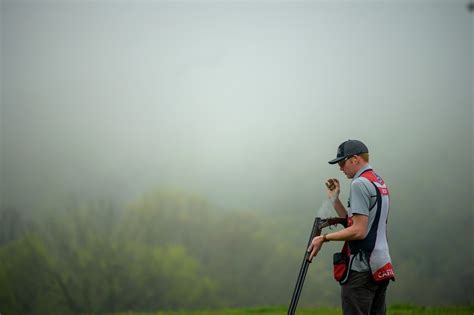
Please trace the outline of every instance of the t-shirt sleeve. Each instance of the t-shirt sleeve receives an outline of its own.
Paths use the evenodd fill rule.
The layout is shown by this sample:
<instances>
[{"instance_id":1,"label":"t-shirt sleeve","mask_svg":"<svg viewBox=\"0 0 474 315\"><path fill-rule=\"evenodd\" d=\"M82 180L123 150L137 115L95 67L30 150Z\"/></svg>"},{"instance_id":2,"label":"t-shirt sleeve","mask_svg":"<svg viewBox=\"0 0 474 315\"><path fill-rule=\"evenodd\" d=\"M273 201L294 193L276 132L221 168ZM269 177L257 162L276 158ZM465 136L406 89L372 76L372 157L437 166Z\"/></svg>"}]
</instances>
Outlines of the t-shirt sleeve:
<instances>
[{"instance_id":1,"label":"t-shirt sleeve","mask_svg":"<svg viewBox=\"0 0 474 315\"><path fill-rule=\"evenodd\" d=\"M362 179L358 178L351 183L351 210L352 214L360 214L368 216L369 212L371 197L371 193L366 185Z\"/></svg>"}]
</instances>

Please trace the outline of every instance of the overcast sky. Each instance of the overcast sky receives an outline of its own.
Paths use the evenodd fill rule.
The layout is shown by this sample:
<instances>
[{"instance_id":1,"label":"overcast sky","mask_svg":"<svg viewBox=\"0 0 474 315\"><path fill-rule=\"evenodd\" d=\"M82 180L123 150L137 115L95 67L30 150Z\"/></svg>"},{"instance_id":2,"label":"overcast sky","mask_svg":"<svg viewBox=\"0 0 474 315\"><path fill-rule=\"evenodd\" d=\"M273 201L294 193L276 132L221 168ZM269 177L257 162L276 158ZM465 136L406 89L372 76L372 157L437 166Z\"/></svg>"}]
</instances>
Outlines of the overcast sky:
<instances>
[{"instance_id":1,"label":"overcast sky","mask_svg":"<svg viewBox=\"0 0 474 315\"><path fill-rule=\"evenodd\" d=\"M244 2L76 1L3 1L1 5L1 195L3 204L30 207L61 195L127 200L156 187L172 187L200 194L225 207L266 209L305 208L318 206L324 193L323 181L329 176L344 180L337 167L328 165L340 143L350 138L363 140L371 150L372 165L392 186L401 186L412 180L447 185L445 175L449 172L462 187L460 193L467 202L472 191L473 165L473 15L466 10L466 1L364 1Z\"/></svg>"}]
</instances>

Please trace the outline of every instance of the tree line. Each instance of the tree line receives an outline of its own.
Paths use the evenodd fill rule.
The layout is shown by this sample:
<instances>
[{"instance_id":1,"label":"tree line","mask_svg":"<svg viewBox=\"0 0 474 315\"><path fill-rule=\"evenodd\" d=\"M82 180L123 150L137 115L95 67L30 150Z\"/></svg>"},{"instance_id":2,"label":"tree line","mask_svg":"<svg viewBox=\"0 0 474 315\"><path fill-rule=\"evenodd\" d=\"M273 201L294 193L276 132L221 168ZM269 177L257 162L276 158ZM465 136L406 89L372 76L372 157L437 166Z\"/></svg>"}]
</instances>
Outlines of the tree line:
<instances>
[{"instance_id":1,"label":"tree line","mask_svg":"<svg viewBox=\"0 0 474 315\"><path fill-rule=\"evenodd\" d=\"M286 256L293 255L290 246L279 243L264 232L261 219L254 213L227 212L222 213L200 197L182 193L162 191L148 194L124 210L120 210L105 202L91 203L81 207L49 212L41 216L39 220L29 220L13 209L2 209L2 220L0 256L0 312L7 314L60 314L98 313L126 311L151 311L173 309L203 309L280 303L286 299L287 292L276 292L275 288L281 287L286 280L285 274L293 276L294 268L285 265ZM267 295L263 292L274 292Z\"/></svg>"},{"instance_id":2,"label":"tree line","mask_svg":"<svg viewBox=\"0 0 474 315\"><path fill-rule=\"evenodd\" d=\"M0 209L0 312L6 314L69 314L188 309L208 309L273 305L285 306L289 302L313 218L311 211L305 214L285 213L267 213L256 211L231 211L217 208L200 196L174 191L155 191L148 194L122 209L109 202L91 202L81 206L49 211L33 217L21 211L10 208ZM422 246L430 240L430 235L416 236L416 219L404 227L394 232L395 238L390 241L396 271L399 277L391 289L389 301L439 304L436 300L448 304L473 303L466 289L472 276L472 267L460 268L462 262L445 256L456 253L456 247L446 240L439 240L438 255L431 255L432 248ZM339 289L331 274L331 254L339 249L341 243L333 242L326 245L309 272L301 300L301 305L338 305ZM433 234L443 222L433 221L424 227ZM460 222L461 233L469 233L469 224ZM403 225L396 216L391 226ZM453 279L450 269L461 272Z\"/></svg>"}]
</instances>

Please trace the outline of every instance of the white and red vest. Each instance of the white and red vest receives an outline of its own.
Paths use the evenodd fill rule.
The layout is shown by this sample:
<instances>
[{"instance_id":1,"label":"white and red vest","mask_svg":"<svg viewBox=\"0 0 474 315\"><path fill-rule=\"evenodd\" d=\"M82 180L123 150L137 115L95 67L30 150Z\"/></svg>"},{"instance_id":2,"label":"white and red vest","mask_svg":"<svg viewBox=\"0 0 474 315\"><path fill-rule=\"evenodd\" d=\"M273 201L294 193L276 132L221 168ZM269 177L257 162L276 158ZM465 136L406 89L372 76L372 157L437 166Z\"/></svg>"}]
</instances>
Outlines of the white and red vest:
<instances>
[{"instance_id":1,"label":"white and red vest","mask_svg":"<svg viewBox=\"0 0 474 315\"><path fill-rule=\"evenodd\" d=\"M376 211L374 220L365 239L353 241L347 241L344 245L343 251L349 251L350 256L348 270L347 274L344 279L341 279L341 284L345 283L348 278L353 260L356 255L365 255L368 259L370 269L374 280L378 282L390 279L394 280L395 278L387 241L387 224L389 209L389 192L387 187L381 177L376 174L373 170L369 169L359 175L367 180L375 187L377 201L368 211ZM348 218L348 226L352 225L352 218Z\"/></svg>"}]
</instances>

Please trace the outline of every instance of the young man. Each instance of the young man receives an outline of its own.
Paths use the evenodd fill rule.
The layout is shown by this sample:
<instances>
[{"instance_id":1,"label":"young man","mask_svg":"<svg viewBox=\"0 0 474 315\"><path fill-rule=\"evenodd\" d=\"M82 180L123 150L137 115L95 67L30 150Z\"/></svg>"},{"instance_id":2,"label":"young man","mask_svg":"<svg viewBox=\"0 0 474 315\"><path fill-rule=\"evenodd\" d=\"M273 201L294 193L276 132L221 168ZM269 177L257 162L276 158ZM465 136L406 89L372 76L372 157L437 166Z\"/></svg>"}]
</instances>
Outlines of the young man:
<instances>
[{"instance_id":1,"label":"young man","mask_svg":"<svg viewBox=\"0 0 474 315\"><path fill-rule=\"evenodd\" d=\"M347 140L340 145L337 152L337 157L329 162L329 164L338 164L340 169L348 178L352 179L347 210L339 199L340 187L339 182L336 178L328 179L326 183L328 196L331 200L335 209L339 216L348 218L348 225L345 229L320 236L314 238L308 250L310 260L318 253L324 242L333 241L346 241L340 254L335 255L335 277L341 284L341 294L343 314L348 315L372 315L386 314L385 296L387 287L390 279L394 280L394 274L391 262L386 235L386 230L389 207L389 192L381 177L374 172L369 164L369 150L360 140ZM341 260L344 266L339 265Z\"/></svg>"}]
</instances>

